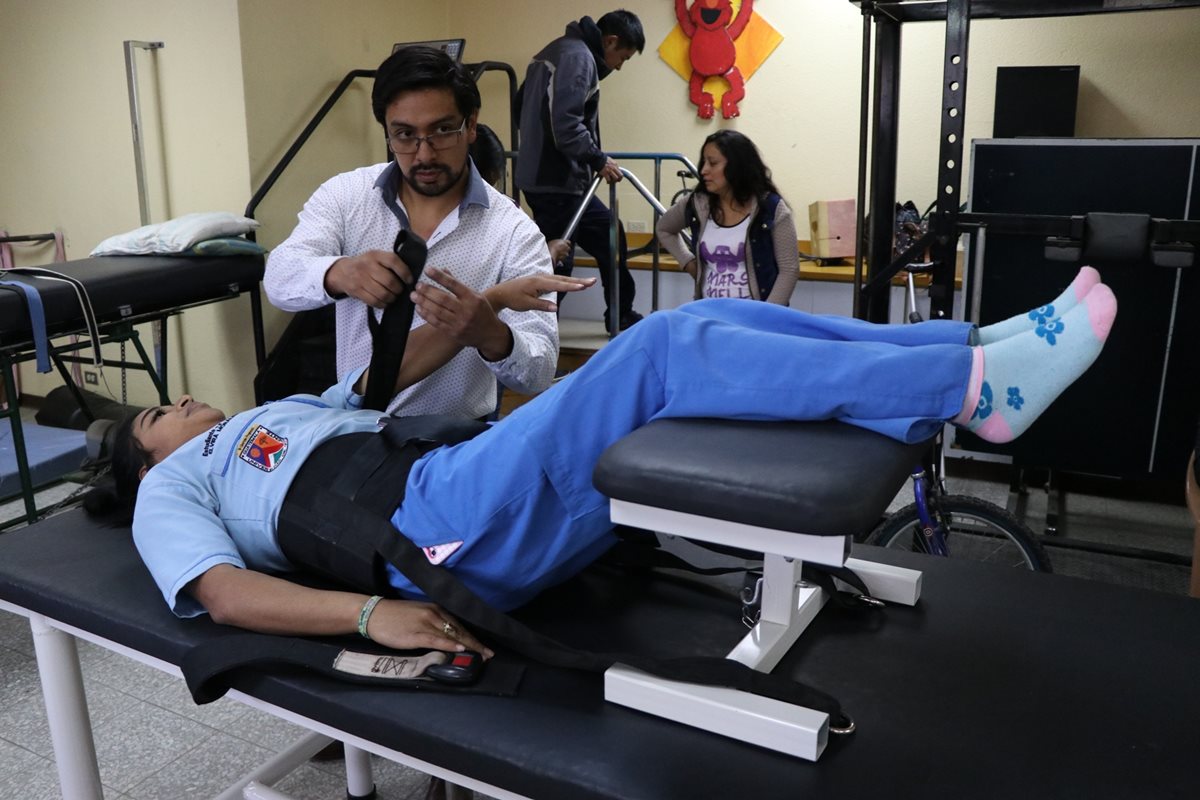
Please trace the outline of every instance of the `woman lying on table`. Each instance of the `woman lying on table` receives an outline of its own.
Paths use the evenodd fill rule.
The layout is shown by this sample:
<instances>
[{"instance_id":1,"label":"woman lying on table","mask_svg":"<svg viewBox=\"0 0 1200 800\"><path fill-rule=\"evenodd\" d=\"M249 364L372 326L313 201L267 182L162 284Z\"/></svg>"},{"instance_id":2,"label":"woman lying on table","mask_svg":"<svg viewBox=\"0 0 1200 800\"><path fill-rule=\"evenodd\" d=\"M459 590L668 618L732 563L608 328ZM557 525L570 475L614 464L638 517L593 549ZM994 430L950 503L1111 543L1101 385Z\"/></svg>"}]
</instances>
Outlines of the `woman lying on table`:
<instances>
[{"instance_id":1,"label":"woman lying on table","mask_svg":"<svg viewBox=\"0 0 1200 800\"><path fill-rule=\"evenodd\" d=\"M390 516L393 526L490 604L508 610L579 571L613 544L608 500L591 486L593 465L608 446L657 417L701 417L761 420L838 420L906 442L924 441L949 421L995 443L1019 436L1098 356L1116 315L1116 299L1092 269L1086 267L1054 304L982 329L957 321L934 321L902 326L878 325L836 316L815 316L764 303L706 300L654 314L607 345L577 371L473 439L427 452L410 469L402 502ZM147 409L127 423L112 460L120 482L137 499L132 531L139 552L173 611L184 618L207 612L217 621L263 632L311 635L361 633L392 648L487 649L393 567L388 575L392 595L365 612L366 594L308 588L275 576L293 568L276 541L277 522L289 488L315 447L342 435L379 429L380 413L360 409L363 376L355 371L320 396L296 395L230 417L186 395L173 405ZM431 268L419 286L413 296L422 318L438 330L470 293L445 273ZM417 381L457 351L453 344L406 354L399 381ZM556 291L573 279L546 276L541 291ZM531 290L521 302L542 303Z\"/></svg>"}]
</instances>

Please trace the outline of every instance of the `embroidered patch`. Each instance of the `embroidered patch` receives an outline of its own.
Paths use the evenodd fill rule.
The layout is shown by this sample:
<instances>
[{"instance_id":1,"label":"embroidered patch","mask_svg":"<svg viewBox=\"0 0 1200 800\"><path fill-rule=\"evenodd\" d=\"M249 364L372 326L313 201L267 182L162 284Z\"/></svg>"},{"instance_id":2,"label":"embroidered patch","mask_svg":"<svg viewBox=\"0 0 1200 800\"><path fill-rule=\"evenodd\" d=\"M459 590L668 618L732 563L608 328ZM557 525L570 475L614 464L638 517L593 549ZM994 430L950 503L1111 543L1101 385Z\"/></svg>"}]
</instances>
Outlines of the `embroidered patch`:
<instances>
[{"instance_id":1,"label":"embroidered patch","mask_svg":"<svg viewBox=\"0 0 1200 800\"><path fill-rule=\"evenodd\" d=\"M282 461L288 449L288 439L277 436L262 425L256 425L242 438L237 448L238 458L251 465L261 470L269 472L276 468Z\"/></svg>"},{"instance_id":2,"label":"embroidered patch","mask_svg":"<svg viewBox=\"0 0 1200 800\"><path fill-rule=\"evenodd\" d=\"M437 565L441 564L460 548L463 544L462 540L421 548L431 564Z\"/></svg>"}]
</instances>

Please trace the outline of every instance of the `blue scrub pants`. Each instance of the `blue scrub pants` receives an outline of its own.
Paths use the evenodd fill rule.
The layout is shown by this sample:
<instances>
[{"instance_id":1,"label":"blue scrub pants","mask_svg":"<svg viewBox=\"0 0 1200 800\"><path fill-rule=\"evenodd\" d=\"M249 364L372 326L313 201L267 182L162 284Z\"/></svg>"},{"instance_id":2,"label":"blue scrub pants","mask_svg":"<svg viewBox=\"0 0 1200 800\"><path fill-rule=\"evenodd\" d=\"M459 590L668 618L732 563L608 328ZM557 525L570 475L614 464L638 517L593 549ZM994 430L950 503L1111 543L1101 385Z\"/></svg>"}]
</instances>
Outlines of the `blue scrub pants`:
<instances>
[{"instance_id":1,"label":"blue scrub pants","mask_svg":"<svg viewBox=\"0 0 1200 800\"><path fill-rule=\"evenodd\" d=\"M928 438L961 410L971 369L970 323L933 321L901 326L879 325L839 316L816 316L768 303L712 298L654 314L618 336L576 372L520 408L485 433L466 443L433 451L417 463L410 474L404 502L392 519L397 528L420 546L452 554L443 563L484 599L504 610L522 604L544 588L574 575L613 544L607 498L593 488L591 478L595 462L606 448L642 425L661 417L709 417L754 420L839 420L910 443ZM391 583L411 598L422 596L400 573L393 570Z\"/></svg>"}]
</instances>

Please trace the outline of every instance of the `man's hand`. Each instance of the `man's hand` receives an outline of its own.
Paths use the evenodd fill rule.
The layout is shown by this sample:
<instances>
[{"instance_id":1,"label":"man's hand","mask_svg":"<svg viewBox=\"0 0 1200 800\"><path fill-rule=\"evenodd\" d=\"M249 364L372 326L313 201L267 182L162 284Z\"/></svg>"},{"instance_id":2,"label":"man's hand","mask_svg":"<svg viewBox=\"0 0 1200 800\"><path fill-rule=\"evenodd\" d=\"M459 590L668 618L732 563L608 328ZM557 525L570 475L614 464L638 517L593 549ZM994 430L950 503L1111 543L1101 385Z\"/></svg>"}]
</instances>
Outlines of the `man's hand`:
<instances>
[{"instance_id":1,"label":"man's hand","mask_svg":"<svg viewBox=\"0 0 1200 800\"><path fill-rule=\"evenodd\" d=\"M372 641L394 649L433 649L454 652L466 649L479 652L486 658L491 658L494 653L477 639L453 617L436 605L412 601L396 600L383 600L376 606L368 621L367 632Z\"/></svg>"},{"instance_id":2,"label":"man's hand","mask_svg":"<svg viewBox=\"0 0 1200 800\"><path fill-rule=\"evenodd\" d=\"M560 266L564 260L571 251L572 245L570 241L563 239L554 239L547 242L547 246L553 263L555 267Z\"/></svg>"},{"instance_id":3,"label":"man's hand","mask_svg":"<svg viewBox=\"0 0 1200 800\"><path fill-rule=\"evenodd\" d=\"M511 331L496 315L487 298L458 281L443 270L431 267L426 269L425 274L443 288L424 283L419 284L412 294L417 310L426 322L461 346L475 348L486 361L500 361L512 352L513 340Z\"/></svg>"},{"instance_id":4,"label":"man's hand","mask_svg":"<svg viewBox=\"0 0 1200 800\"><path fill-rule=\"evenodd\" d=\"M535 310L551 312L557 310L557 303L552 299L544 299L541 295L553 293L581 291L595 284L597 278L578 278L549 274L535 274L509 280L488 288L483 294L496 313L502 310L525 311Z\"/></svg>"},{"instance_id":5,"label":"man's hand","mask_svg":"<svg viewBox=\"0 0 1200 800\"><path fill-rule=\"evenodd\" d=\"M327 270L324 279L324 290L333 297L348 296L355 298L375 308L386 308L412 281L412 275L408 267L395 253L381 250L371 250L356 256L339 258Z\"/></svg>"},{"instance_id":6,"label":"man's hand","mask_svg":"<svg viewBox=\"0 0 1200 800\"><path fill-rule=\"evenodd\" d=\"M608 157L603 168L600 169L598 174L604 178L608 184L612 184L621 181L623 177L618 164L614 159Z\"/></svg>"}]
</instances>

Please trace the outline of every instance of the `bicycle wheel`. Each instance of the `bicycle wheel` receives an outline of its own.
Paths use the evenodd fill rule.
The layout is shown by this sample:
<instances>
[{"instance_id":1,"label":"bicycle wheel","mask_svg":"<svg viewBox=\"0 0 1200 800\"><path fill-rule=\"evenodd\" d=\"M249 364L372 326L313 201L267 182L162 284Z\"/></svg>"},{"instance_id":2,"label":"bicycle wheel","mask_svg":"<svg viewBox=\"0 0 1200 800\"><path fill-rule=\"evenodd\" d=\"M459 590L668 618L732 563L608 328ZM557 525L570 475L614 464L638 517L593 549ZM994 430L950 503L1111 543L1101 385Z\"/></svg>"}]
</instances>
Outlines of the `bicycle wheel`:
<instances>
[{"instance_id":1,"label":"bicycle wheel","mask_svg":"<svg viewBox=\"0 0 1200 800\"><path fill-rule=\"evenodd\" d=\"M950 556L1043 572L1052 572L1048 556L1031 529L1005 509L977 498L960 495L947 495L931 499L931 512L941 519ZM915 504L910 504L889 516L871 534L867 541L878 546L908 549L917 552L928 552Z\"/></svg>"}]
</instances>

